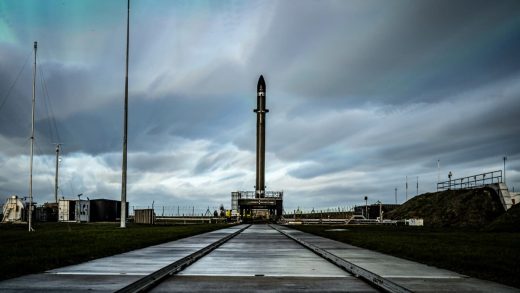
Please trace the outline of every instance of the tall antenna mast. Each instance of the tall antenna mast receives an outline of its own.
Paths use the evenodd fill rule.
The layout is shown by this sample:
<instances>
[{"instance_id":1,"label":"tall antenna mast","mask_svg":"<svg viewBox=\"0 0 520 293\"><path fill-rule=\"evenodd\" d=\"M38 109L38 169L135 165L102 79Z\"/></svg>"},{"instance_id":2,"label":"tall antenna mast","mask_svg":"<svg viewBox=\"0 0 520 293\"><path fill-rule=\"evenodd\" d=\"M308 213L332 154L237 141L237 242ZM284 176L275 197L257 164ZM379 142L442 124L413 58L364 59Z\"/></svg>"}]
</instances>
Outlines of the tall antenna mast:
<instances>
[{"instance_id":1,"label":"tall antenna mast","mask_svg":"<svg viewBox=\"0 0 520 293\"><path fill-rule=\"evenodd\" d=\"M440 180L440 159L438 159L437 162L437 170L438 168L437 172L438 170L437 175L437 181L439 184Z\"/></svg>"},{"instance_id":2,"label":"tall antenna mast","mask_svg":"<svg viewBox=\"0 0 520 293\"><path fill-rule=\"evenodd\" d=\"M419 180L418 182L419 176L417 176L416 189L416 195L418 195L419 187Z\"/></svg>"},{"instance_id":3,"label":"tall antenna mast","mask_svg":"<svg viewBox=\"0 0 520 293\"><path fill-rule=\"evenodd\" d=\"M125 92L124 115L124 128L123 149L122 172L122 182L121 203L121 207L120 228L126 228L126 197L127 175L127 145L128 123L128 74L129 52L129 24L130 4L130 0L127 0L127 24L126 61L125 84Z\"/></svg>"},{"instance_id":4,"label":"tall antenna mast","mask_svg":"<svg viewBox=\"0 0 520 293\"><path fill-rule=\"evenodd\" d=\"M36 63L37 47L37 43L35 40L34 45L34 56L33 77L32 100L32 118L31 135L30 140L31 138L30 157L30 167L29 190L29 200L28 223L28 231L30 232L35 230L32 227L32 216L33 194L33 158L34 150L35 128L35 106L36 84Z\"/></svg>"},{"instance_id":5,"label":"tall antenna mast","mask_svg":"<svg viewBox=\"0 0 520 293\"><path fill-rule=\"evenodd\" d=\"M407 175L406 178L406 194L405 201L409 200L408 199L408 186Z\"/></svg>"},{"instance_id":6,"label":"tall antenna mast","mask_svg":"<svg viewBox=\"0 0 520 293\"><path fill-rule=\"evenodd\" d=\"M55 178L55 203L58 203L58 178L59 162L60 144L61 143L57 143L56 146L56 161Z\"/></svg>"}]
</instances>

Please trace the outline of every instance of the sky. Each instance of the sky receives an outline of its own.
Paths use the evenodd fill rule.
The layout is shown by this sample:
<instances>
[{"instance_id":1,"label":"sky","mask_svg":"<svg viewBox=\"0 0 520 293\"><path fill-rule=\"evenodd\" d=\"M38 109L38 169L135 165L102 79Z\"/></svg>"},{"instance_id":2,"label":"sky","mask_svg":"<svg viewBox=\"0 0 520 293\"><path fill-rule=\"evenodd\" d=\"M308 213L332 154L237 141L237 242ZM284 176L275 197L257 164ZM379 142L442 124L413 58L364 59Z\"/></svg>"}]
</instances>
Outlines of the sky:
<instances>
[{"instance_id":1,"label":"sky","mask_svg":"<svg viewBox=\"0 0 520 293\"><path fill-rule=\"evenodd\" d=\"M130 15L128 174L127 199L132 207L160 206L204 209L222 204L229 209L231 191L254 190L256 143L256 84L261 73L266 81L267 113L266 140L266 189L284 192L284 210L348 207L369 202L395 203L395 187L399 204L418 193L435 192L437 180L446 181L451 170L453 179L503 169L506 155L506 182L510 189L520 190L520 1L450 1L372 0L318 1L302 0L200 1L132 0ZM54 201L55 143L62 143L59 177L59 196L72 199L82 192L82 197L120 199L122 153L126 31L126 0L1 0L0 5L0 201L12 195L28 196L33 53L33 41L37 41L36 123L34 169L34 200L39 204Z\"/></svg>"}]
</instances>

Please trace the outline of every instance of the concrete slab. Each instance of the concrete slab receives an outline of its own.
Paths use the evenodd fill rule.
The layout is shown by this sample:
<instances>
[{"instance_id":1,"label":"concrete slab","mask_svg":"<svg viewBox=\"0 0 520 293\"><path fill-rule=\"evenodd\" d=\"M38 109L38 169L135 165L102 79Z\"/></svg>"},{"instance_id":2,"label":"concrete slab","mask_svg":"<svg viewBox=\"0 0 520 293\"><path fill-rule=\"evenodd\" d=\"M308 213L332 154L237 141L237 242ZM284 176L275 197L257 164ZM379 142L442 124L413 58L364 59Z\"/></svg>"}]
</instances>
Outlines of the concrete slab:
<instances>
[{"instance_id":1,"label":"concrete slab","mask_svg":"<svg viewBox=\"0 0 520 293\"><path fill-rule=\"evenodd\" d=\"M326 277L315 277L311 278L305 277L265 277L231 276L196 276L176 275L152 290L154 292L256 292L378 292L375 288L367 287L367 285L352 277L334 277L330 278Z\"/></svg>"},{"instance_id":2,"label":"concrete slab","mask_svg":"<svg viewBox=\"0 0 520 293\"><path fill-rule=\"evenodd\" d=\"M254 225L206 256L179 273L179 275L204 276L288 276L311 277L346 277L351 275L320 257L266 225Z\"/></svg>"},{"instance_id":3,"label":"concrete slab","mask_svg":"<svg viewBox=\"0 0 520 293\"><path fill-rule=\"evenodd\" d=\"M30 275L4 281L0 283L0 292L15 292L19 293L26 292L88 292L113 292L121 288L123 284L130 284L142 276L120 275L59 275L42 273Z\"/></svg>"},{"instance_id":4,"label":"concrete slab","mask_svg":"<svg viewBox=\"0 0 520 293\"><path fill-rule=\"evenodd\" d=\"M246 226L241 225L194 236L117 255L94 260L80 264L51 270L41 274L29 275L0 282L0 292L14 291L20 292L49 291L108 291L112 292L129 284L142 277L184 257Z\"/></svg>"},{"instance_id":5,"label":"concrete slab","mask_svg":"<svg viewBox=\"0 0 520 293\"><path fill-rule=\"evenodd\" d=\"M455 272L430 266L357 247L329 239L317 236L282 226L277 226L277 228L295 237L329 252L345 260L390 280L414 292L440 292L444 291L451 292L520 292L520 289L515 288L492 282L468 277Z\"/></svg>"},{"instance_id":6,"label":"concrete slab","mask_svg":"<svg viewBox=\"0 0 520 293\"><path fill-rule=\"evenodd\" d=\"M374 288L301 246L267 225L254 225L176 275L163 282L151 291L156 292L297 292L379 292Z\"/></svg>"},{"instance_id":7,"label":"concrete slab","mask_svg":"<svg viewBox=\"0 0 520 293\"><path fill-rule=\"evenodd\" d=\"M347 291L360 292L373 292L377 290L361 280L352 276L266 225L254 225L187 268L179 274L166 280L153 290L157 292L236 292L251 291L274 292L343 292ZM53 270L40 274L30 275L0 282L0 292L32 292L36 291L73 292L85 291L112 292L121 288L152 272L242 228L240 226L211 232L114 256ZM278 228L349 261L391 280L415 292L520 292L520 290L495 283L467 277L457 273L405 260L283 227Z\"/></svg>"}]
</instances>

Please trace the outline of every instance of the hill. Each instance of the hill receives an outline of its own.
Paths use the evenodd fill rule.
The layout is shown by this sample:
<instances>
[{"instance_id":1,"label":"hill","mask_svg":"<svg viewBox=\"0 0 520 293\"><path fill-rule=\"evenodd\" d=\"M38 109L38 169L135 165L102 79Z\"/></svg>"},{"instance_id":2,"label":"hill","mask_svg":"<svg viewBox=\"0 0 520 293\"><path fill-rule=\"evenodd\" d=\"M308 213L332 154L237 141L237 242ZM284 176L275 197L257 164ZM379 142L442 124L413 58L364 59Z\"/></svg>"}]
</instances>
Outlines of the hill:
<instances>
[{"instance_id":1,"label":"hill","mask_svg":"<svg viewBox=\"0 0 520 293\"><path fill-rule=\"evenodd\" d=\"M495 232L520 232L520 204L518 204L513 206L505 213L501 215L497 218L490 224L486 227L486 231Z\"/></svg>"},{"instance_id":2,"label":"hill","mask_svg":"<svg viewBox=\"0 0 520 293\"><path fill-rule=\"evenodd\" d=\"M396 209L385 215L388 219L424 218L424 226L435 227L467 227L482 228L490 224L496 219L504 213L504 209L498 197L494 191L488 188L479 188L477 189L450 190L432 193L428 193L414 197Z\"/></svg>"}]
</instances>

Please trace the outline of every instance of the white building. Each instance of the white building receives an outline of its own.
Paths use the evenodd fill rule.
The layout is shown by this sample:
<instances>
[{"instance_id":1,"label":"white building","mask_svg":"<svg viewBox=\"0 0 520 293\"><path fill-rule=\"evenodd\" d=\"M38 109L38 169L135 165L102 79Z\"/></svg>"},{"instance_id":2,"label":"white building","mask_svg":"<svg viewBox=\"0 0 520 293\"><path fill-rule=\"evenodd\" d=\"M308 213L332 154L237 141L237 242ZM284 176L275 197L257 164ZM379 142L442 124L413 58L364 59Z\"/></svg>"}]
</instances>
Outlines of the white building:
<instances>
[{"instance_id":1,"label":"white building","mask_svg":"<svg viewBox=\"0 0 520 293\"><path fill-rule=\"evenodd\" d=\"M3 217L2 221L3 223L8 222L21 222L23 219L23 212L25 208L25 206L23 202L15 195L14 195L7 199L7 200L4 206L3 207Z\"/></svg>"},{"instance_id":2,"label":"white building","mask_svg":"<svg viewBox=\"0 0 520 293\"><path fill-rule=\"evenodd\" d=\"M63 199L59 200L58 213L58 221L63 222L90 222L90 200L71 200Z\"/></svg>"}]
</instances>

